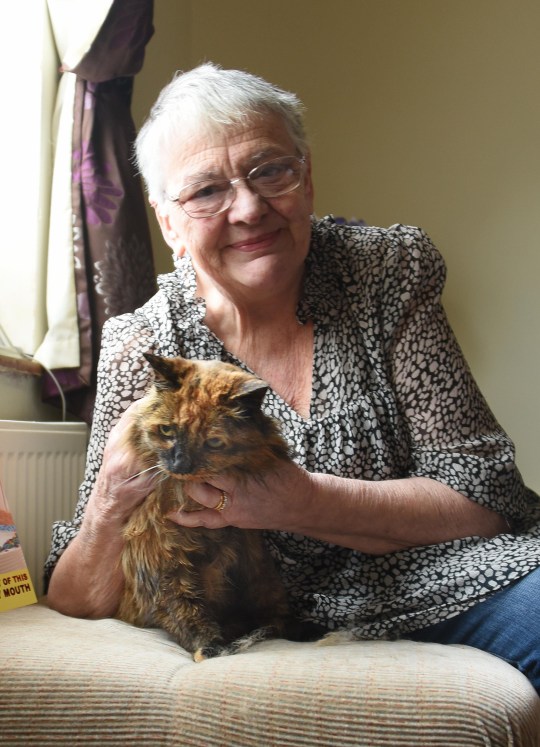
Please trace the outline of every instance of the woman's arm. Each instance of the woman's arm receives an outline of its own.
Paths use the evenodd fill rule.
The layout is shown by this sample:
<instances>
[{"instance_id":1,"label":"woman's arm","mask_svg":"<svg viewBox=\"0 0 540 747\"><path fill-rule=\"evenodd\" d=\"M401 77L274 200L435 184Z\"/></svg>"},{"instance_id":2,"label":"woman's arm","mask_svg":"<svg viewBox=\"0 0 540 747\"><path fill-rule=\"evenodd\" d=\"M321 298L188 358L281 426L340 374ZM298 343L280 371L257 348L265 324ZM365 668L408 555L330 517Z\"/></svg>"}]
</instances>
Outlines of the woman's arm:
<instances>
[{"instance_id":1,"label":"woman's arm","mask_svg":"<svg viewBox=\"0 0 540 747\"><path fill-rule=\"evenodd\" d=\"M490 538L509 529L505 520L496 513L477 504L449 487L429 478L416 477L376 482L359 481L317 474L309 476L313 491L314 500L320 508L319 516L320 526L306 526L304 533L323 540L371 554L383 554L413 547L434 544L474 535ZM333 498L337 497L339 504L332 507Z\"/></svg>"},{"instance_id":2,"label":"woman's arm","mask_svg":"<svg viewBox=\"0 0 540 747\"><path fill-rule=\"evenodd\" d=\"M74 616L95 618L109 616L115 613L123 586L123 576L120 565L120 558L123 547L122 530L136 506L141 503L152 489L152 473L144 473L136 477L140 471L140 466L125 442L125 434L137 406L135 402L124 414L112 430L103 455L103 462L86 507L80 530L61 556L51 577L48 592L48 605L60 612Z\"/></svg>"},{"instance_id":3,"label":"woman's arm","mask_svg":"<svg viewBox=\"0 0 540 747\"><path fill-rule=\"evenodd\" d=\"M96 618L113 616L118 605L123 586L123 576L120 569L119 562L122 546L120 531L112 525L98 521L94 521L86 515L79 532L68 546L60 558L51 576L48 593L48 605L59 612L76 617Z\"/></svg>"},{"instance_id":4,"label":"woman's arm","mask_svg":"<svg viewBox=\"0 0 540 747\"><path fill-rule=\"evenodd\" d=\"M97 378L97 389L91 436L87 454L87 465L73 521L55 522L52 546L45 571L49 577L48 603L57 610L75 616L103 617L115 613L123 585L123 579L119 562L123 545L122 530L129 515L151 489L148 475L128 480L141 469L125 443L125 434L134 411L129 405L143 396L147 388L150 375L143 353L155 349L152 332L142 319L132 314L108 320L104 326Z\"/></svg>"},{"instance_id":5,"label":"woman's arm","mask_svg":"<svg viewBox=\"0 0 540 747\"><path fill-rule=\"evenodd\" d=\"M202 526L216 529L230 524L238 527L281 530L305 535L370 554L384 554L416 546L429 545L473 535L491 537L508 529L503 518L435 480L427 478L408 478L375 482L309 473L291 462L278 472L267 476L263 483L254 480L241 484L222 479L214 485L206 484L190 484L190 495L209 510L189 513L177 512L169 517L185 526ZM230 496L225 510L219 512L212 509L219 503L221 489Z\"/></svg>"}]
</instances>

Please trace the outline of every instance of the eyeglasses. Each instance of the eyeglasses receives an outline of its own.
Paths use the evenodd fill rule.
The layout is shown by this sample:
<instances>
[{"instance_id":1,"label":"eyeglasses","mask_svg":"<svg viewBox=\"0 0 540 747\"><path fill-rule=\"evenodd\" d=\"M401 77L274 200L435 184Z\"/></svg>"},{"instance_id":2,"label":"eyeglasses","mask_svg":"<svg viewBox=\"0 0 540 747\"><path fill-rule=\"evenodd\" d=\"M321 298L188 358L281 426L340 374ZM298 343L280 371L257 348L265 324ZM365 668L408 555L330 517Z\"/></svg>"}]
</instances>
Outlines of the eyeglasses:
<instances>
[{"instance_id":1,"label":"eyeglasses","mask_svg":"<svg viewBox=\"0 0 540 747\"><path fill-rule=\"evenodd\" d=\"M195 218L212 217L228 210L232 205L236 196L236 183L243 181L247 182L251 190L262 198L273 198L292 192L300 186L305 168L305 158L299 158L292 156L284 156L266 162L256 167L249 172L246 177L239 177L229 180L224 178L220 179L208 179L189 184L183 187L174 199L170 196L170 200L179 204L188 216Z\"/></svg>"}]
</instances>

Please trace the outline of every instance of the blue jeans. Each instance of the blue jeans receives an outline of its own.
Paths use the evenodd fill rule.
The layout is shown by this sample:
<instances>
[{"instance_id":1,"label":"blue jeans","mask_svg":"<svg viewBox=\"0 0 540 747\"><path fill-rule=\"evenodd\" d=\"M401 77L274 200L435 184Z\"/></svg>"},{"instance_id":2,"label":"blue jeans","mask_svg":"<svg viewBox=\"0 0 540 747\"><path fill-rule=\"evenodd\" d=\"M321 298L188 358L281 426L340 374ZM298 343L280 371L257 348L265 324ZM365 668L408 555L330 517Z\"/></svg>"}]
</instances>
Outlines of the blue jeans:
<instances>
[{"instance_id":1,"label":"blue jeans","mask_svg":"<svg viewBox=\"0 0 540 747\"><path fill-rule=\"evenodd\" d=\"M489 597L485 601L450 619L407 635L406 637L417 641L468 645L495 655L507 661L521 671L531 682L540 695L540 567L534 571Z\"/></svg>"}]
</instances>

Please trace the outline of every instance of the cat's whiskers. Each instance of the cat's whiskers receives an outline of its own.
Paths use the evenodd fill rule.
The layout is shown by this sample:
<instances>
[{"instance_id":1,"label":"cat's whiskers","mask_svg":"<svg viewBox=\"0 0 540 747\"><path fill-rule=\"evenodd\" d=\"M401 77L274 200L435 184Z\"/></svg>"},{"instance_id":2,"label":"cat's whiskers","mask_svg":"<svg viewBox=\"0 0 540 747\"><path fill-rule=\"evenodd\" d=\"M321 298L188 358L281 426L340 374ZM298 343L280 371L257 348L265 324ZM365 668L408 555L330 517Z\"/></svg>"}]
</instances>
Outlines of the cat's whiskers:
<instances>
[{"instance_id":1,"label":"cat's whiskers","mask_svg":"<svg viewBox=\"0 0 540 747\"><path fill-rule=\"evenodd\" d=\"M170 476L168 472L164 469L161 468L161 471L158 478L157 478L156 482L160 484L166 481Z\"/></svg>"},{"instance_id":2,"label":"cat's whiskers","mask_svg":"<svg viewBox=\"0 0 540 747\"><path fill-rule=\"evenodd\" d=\"M132 475L122 481L122 482L118 483L117 487L120 487L130 482L140 476L146 473L153 471L157 471L156 474L160 472L165 474L160 475L162 480L166 474L160 464L156 464L151 466Z\"/></svg>"}]
</instances>

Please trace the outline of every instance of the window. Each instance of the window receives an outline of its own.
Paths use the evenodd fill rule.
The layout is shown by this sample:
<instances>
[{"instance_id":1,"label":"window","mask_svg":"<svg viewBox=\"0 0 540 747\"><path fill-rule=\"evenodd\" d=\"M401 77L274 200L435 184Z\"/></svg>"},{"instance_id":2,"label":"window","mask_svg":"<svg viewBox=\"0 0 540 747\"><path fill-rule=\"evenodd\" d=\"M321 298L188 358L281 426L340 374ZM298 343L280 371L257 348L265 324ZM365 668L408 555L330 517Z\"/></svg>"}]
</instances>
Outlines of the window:
<instances>
[{"instance_id":1,"label":"window","mask_svg":"<svg viewBox=\"0 0 540 747\"><path fill-rule=\"evenodd\" d=\"M26 353L33 354L43 339L46 328L45 299L46 265L52 155L52 129L53 109L58 79L58 63L45 0L17 0L17 3L2 3L0 7L0 23L5 32L0 51L0 89L4 98L3 115L0 121L0 157L3 168L0 293L0 323L12 342Z\"/></svg>"}]
</instances>

